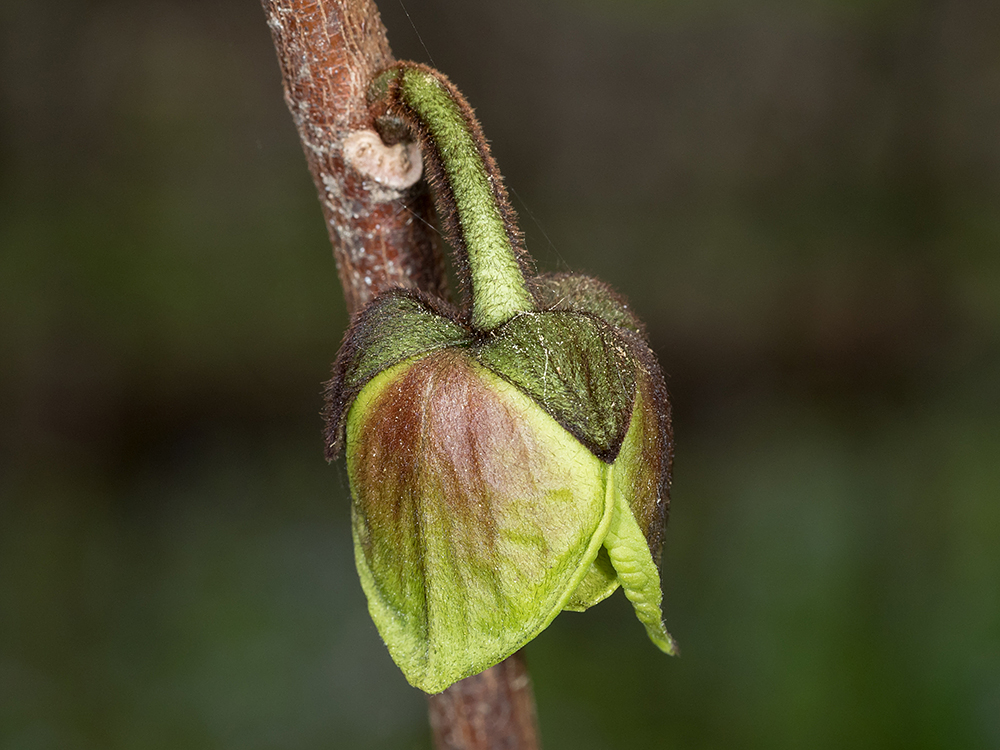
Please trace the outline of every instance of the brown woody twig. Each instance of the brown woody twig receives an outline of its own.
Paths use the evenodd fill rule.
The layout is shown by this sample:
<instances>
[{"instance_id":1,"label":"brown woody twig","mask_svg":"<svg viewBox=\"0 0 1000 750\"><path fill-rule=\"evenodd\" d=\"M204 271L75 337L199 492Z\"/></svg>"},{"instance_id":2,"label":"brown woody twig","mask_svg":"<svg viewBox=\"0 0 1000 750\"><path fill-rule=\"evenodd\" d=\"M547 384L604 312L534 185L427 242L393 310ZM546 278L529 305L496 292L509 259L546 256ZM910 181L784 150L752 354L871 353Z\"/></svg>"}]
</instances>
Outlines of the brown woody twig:
<instances>
[{"instance_id":1,"label":"brown woody twig","mask_svg":"<svg viewBox=\"0 0 1000 750\"><path fill-rule=\"evenodd\" d=\"M286 102L293 116L322 205L349 311L353 315L380 291L397 286L412 286L442 297L447 294L442 255L433 226L433 208L424 180L390 179L378 172L383 161L400 157L405 171L407 155L402 151L370 158L373 146L359 156L355 136L374 129L364 96L372 74L394 62L383 25L373 0L262 0L281 68ZM538 750L534 700L528 674L520 652L494 667L468 678L429 698L431 725L438 750Z\"/></svg>"},{"instance_id":2,"label":"brown woody twig","mask_svg":"<svg viewBox=\"0 0 1000 750\"><path fill-rule=\"evenodd\" d=\"M430 720L436 747L441 750L536 750L539 746L534 699L529 675L521 651L480 674L460 681L438 695L430 696Z\"/></svg>"},{"instance_id":3,"label":"brown woody twig","mask_svg":"<svg viewBox=\"0 0 1000 750\"><path fill-rule=\"evenodd\" d=\"M433 208L424 181L403 189L386 186L348 164L343 144L352 133L373 128L364 93L373 74L394 61L375 3L370 0L262 0L278 55L284 84L285 98L297 128L323 209L349 311L352 315L380 291L397 286L413 286L441 296L446 289L441 252L432 227Z\"/></svg>"}]
</instances>

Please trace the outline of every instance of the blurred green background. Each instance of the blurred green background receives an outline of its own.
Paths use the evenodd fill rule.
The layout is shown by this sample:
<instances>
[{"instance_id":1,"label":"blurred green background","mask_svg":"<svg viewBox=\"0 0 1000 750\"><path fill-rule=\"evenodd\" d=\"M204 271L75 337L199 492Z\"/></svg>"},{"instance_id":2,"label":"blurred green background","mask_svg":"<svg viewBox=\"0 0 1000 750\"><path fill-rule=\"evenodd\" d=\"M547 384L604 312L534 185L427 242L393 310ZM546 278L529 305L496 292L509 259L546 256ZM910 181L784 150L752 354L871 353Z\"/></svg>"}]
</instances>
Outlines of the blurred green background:
<instances>
[{"instance_id":1,"label":"blurred green background","mask_svg":"<svg viewBox=\"0 0 1000 750\"><path fill-rule=\"evenodd\" d=\"M993 0L533 1L404 0L422 45L397 0L384 0L383 14L397 56L436 63L477 107L541 268L593 272L626 293L647 322L676 403L676 477L663 566L667 622L684 650L680 660L659 656L619 595L584 615L565 613L528 648L546 748L1000 748L1000 6ZM113 2L5 0L0 9L0 741L3 750L430 748L423 695L405 685L372 627L353 568L344 467L322 461L320 394L347 320L318 204L282 93L264 12L254 0Z\"/></svg>"}]
</instances>

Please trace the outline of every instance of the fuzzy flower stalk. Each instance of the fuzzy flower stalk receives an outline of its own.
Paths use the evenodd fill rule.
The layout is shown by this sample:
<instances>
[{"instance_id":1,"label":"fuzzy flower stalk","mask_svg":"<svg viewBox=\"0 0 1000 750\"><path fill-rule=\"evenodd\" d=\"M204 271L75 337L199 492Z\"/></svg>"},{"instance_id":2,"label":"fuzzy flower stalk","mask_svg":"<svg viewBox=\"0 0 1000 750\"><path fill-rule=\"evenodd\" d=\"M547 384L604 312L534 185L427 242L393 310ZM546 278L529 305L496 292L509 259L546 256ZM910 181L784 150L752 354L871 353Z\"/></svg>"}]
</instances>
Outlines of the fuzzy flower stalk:
<instances>
[{"instance_id":1,"label":"fuzzy flower stalk","mask_svg":"<svg viewBox=\"0 0 1000 750\"><path fill-rule=\"evenodd\" d=\"M399 288L380 294L356 315L339 352L327 391L327 457L332 460L345 451L352 499L352 523L357 567L372 617L393 658L412 685L434 694L505 659L540 633L563 610L584 611L622 587L654 644L670 655L677 649L662 620L659 563L668 504L672 448L669 406L663 376L640 323L624 300L599 280L572 274L534 274L500 175L469 104L443 75L425 66L403 62L386 69L371 82L368 105L386 145L415 139L420 146L442 228L453 249L464 298L461 308L415 290Z\"/></svg>"}]
</instances>

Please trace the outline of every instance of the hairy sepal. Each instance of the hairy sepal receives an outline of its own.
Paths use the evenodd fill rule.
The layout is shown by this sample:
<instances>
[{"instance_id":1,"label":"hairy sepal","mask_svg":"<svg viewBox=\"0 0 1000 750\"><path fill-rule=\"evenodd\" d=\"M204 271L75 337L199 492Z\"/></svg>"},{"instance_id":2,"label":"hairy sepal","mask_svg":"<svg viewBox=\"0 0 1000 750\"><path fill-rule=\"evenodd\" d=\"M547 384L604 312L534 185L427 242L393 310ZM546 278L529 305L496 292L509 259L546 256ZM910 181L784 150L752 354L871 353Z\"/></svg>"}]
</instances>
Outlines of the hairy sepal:
<instances>
[{"instance_id":1,"label":"hairy sepal","mask_svg":"<svg viewBox=\"0 0 1000 750\"><path fill-rule=\"evenodd\" d=\"M611 463L615 460L626 434L633 409L636 370L629 345L618 329L589 314L555 311L519 314L492 333L485 343L476 347L476 355L480 362L530 396L548 413L603 461Z\"/></svg>"},{"instance_id":2,"label":"hairy sepal","mask_svg":"<svg viewBox=\"0 0 1000 750\"><path fill-rule=\"evenodd\" d=\"M364 386L378 374L405 360L450 346L461 346L469 343L472 334L458 320L458 315L440 300L417 291L399 288L387 291L374 299L355 317L344 339L333 367L333 376L327 385L325 397L326 437L326 453L328 460L335 460L344 443L347 411Z\"/></svg>"},{"instance_id":3,"label":"hairy sepal","mask_svg":"<svg viewBox=\"0 0 1000 750\"><path fill-rule=\"evenodd\" d=\"M574 273L547 273L528 279L528 286L535 300L537 309L543 311L568 311L584 313L595 316L610 325L623 328L645 338L644 327L626 299L614 290L611 286L596 278Z\"/></svg>"}]
</instances>

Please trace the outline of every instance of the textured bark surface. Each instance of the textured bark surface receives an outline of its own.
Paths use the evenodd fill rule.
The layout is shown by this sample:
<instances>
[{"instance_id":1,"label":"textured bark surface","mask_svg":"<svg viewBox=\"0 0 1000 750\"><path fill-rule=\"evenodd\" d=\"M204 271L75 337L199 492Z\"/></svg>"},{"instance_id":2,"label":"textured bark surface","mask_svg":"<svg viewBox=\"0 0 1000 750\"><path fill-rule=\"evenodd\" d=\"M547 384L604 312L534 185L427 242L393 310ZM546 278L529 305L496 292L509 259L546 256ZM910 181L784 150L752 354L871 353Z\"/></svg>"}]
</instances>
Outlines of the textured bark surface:
<instances>
[{"instance_id":1,"label":"textured bark surface","mask_svg":"<svg viewBox=\"0 0 1000 750\"><path fill-rule=\"evenodd\" d=\"M517 652L506 660L478 675L461 680L440 694L429 696L430 718L435 744L438 750L536 750L539 746L533 693L530 678L521 652Z\"/></svg>"},{"instance_id":2,"label":"textured bark surface","mask_svg":"<svg viewBox=\"0 0 1000 750\"><path fill-rule=\"evenodd\" d=\"M392 188L392 180L376 180L365 166L365 160L348 161L344 147L349 136L374 128L364 95L372 74L394 62L377 8L371 0L262 0L281 68L286 102L293 116L322 205L349 311L353 315L380 291L396 286L416 287L442 297L448 297L443 260L433 221L433 207L424 179L407 188ZM439 695L429 697L432 730L438 750L536 750L538 746L534 700L529 677L520 652L480 674L461 681Z\"/></svg>"},{"instance_id":3,"label":"textured bark surface","mask_svg":"<svg viewBox=\"0 0 1000 750\"><path fill-rule=\"evenodd\" d=\"M440 296L446 295L442 256L433 225L433 208L424 180L401 190L379 182L354 168L345 158L344 143L350 134L374 127L366 102L366 89L372 74L394 62L377 8L371 0L262 0L282 71L285 97L301 139L308 164L318 191L346 297L348 311L353 314L377 293L393 286L414 286Z\"/></svg>"}]
</instances>

